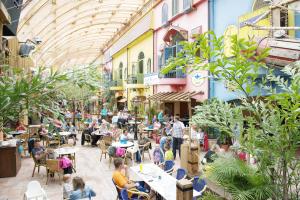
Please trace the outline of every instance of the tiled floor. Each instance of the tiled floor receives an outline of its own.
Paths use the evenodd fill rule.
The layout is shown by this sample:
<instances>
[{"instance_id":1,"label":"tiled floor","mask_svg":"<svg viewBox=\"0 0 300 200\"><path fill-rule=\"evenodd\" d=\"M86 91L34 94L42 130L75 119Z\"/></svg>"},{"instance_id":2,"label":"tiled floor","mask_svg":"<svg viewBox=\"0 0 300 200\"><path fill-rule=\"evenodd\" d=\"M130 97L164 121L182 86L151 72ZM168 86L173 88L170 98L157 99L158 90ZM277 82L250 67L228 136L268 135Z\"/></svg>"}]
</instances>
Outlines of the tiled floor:
<instances>
[{"instance_id":1,"label":"tiled floor","mask_svg":"<svg viewBox=\"0 0 300 200\"><path fill-rule=\"evenodd\" d=\"M113 163L109 169L109 159L102 158L102 162L100 162L100 149L95 147L85 146L83 147L77 144L76 162L77 166L77 171L74 175L82 177L86 182L86 184L90 186L94 189L97 194L96 200L112 200L116 199L116 192L111 180L112 173L114 168ZM31 176L33 168L33 162L32 158L22 159L22 166L17 176L18 177L6 178L0 178L0 200L19 200L23 199L24 192L26 191L26 186L30 181L35 180L39 181L46 192L50 200L62 200L62 185L60 185L58 181L58 177L55 178L55 180L50 180L47 186L46 183L46 172L45 168L41 168L40 172L38 175L37 170L33 178ZM145 155L145 162L151 162L148 157L148 155ZM177 158L176 163L179 164L179 158Z\"/></svg>"}]
</instances>

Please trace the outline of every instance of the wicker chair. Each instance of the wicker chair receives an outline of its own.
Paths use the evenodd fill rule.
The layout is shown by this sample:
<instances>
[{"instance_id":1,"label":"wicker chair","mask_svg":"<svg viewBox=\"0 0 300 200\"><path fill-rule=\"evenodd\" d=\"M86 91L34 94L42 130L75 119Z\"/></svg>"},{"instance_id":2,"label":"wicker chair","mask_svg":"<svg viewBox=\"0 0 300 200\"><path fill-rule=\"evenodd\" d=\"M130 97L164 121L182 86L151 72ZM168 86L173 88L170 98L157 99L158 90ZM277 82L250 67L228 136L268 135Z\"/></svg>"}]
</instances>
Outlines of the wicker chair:
<instances>
[{"instance_id":1,"label":"wicker chair","mask_svg":"<svg viewBox=\"0 0 300 200\"><path fill-rule=\"evenodd\" d=\"M59 166L59 160L55 159L48 159L50 160L46 160L47 176L46 184L48 184L49 175L52 174L53 174L57 173L59 177L59 182L61 185L61 181L60 176L63 175L63 171Z\"/></svg>"},{"instance_id":2,"label":"wicker chair","mask_svg":"<svg viewBox=\"0 0 300 200\"><path fill-rule=\"evenodd\" d=\"M144 159L144 154L147 152L149 156L150 161L151 160L151 156L150 149L151 142L150 141L148 142L147 143L143 145L139 145L139 147L142 153L143 161Z\"/></svg>"},{"instance_id":3,"label":"wicker chair","mask_svg":"<svg viewBox=\"0 0 300 200\"><path fill-rule=\"evenodd\" d=\"M41 161L43 162L37 160L33 154L31 154L32 157L34 161L34 166L32 174L32 177L34 177L35 169L38 168L38 174L40 170L40 167L45 167L46 169L46 160Z\"/></svg>"},{"instance_id":4,"label":"wicker chair","mask_svg":"<svg viewBox=\"0 0 300 200\"><path fill-rule=\"evenodd\" d=\"M101 140L99 146L101 151L100 162L101 162L103 154L104 154L106 160L106 154L108 154L108 149L106 145L104 140Z\"/></svg>"}]
</instances>

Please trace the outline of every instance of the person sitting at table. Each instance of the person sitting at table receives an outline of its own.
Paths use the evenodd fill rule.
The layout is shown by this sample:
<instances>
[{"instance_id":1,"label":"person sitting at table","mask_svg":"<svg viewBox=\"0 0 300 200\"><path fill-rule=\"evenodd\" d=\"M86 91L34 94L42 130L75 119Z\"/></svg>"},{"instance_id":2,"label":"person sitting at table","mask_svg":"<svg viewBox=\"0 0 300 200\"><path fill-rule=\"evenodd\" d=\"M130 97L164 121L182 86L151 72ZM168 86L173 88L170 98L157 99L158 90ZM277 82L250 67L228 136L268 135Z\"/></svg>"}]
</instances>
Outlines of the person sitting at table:
<instances>
[{"instance_id":1,"label":"person sitting at table","mask_svg":"<svg viewBox=\"0 0 300 200\"><path fill-rule=\"evenodd\" d=\"M161 125L161 124L158 120L158 118L153 124L153 128L157 130L160 129Z\"/></svg>"},{"instance_id":2,"label":"person sitting at table","mask_svg":"<svg viewBox=\"0 0 300 200\"><path fill-rule=\"evenodd\" d=\"M79 200L84 198L88 198L95 197L96 195L96 193L89 187L85 185L85 183L82 178L77 176L78 177L74 177L72 181L73 186L73 190L70 195L70 200Z\"/></svg>"},{"instance_id":3,"label":"person sitting at table","mask_svg":"<svg viewBox=\"0 0 300 200\"><path fill-rule=\"evenodd\" d=\"M112 178L114 182L117 186L121 188L132 189L136 189L142 192L148 192L150 191L143 186L145 186L144 182L138 182L136 183L132 181L128 180L127 175L127 167L128 166L124 165L123 160L122 158L115 158L114 161L115 170L113 173ZM133 195L129 193L129 196Z\"/></svg>"},{"instance_id":4,"label":"person sitting at table","mask_svg":"<svg viewBox=\"0 0 300 200\"><path fill-rule=\"evenodd\" d=\"M77 132L75 124L70 122L67 122L67 124L65 130L66 131L72 133L67 137L73 139L74 143L75 146L76 144L77 137L76 132L76 130Z\"/></svg>"},{"instance_id":5,"label":"person sitting at table","mask_svg":"<svg viewBox=\"0 0 300 200\"><path fill-rule=\"evenodd\" d=\"M89 123L88 125L86 122L85 127L82 133L81 140L81 145L84 145L85 141L85 135L90 135L90 137L92 132L90 126L89 128Z\"/></svg>"},{"instance_id":6,"label":"person sitting at table","mask_svg":"<svg viewBox=\"0 0 300 200\"><path fill-rule=\"evenodd\" d=\"M113 125L117 125L119 116L118 115L116 111L114 111L112 119L112 123Z\"/></svg>"},{"instance_id":7,"label":"person sitting at table","mask_svg":"<svg viewBox=\"0 0 300 200\"><path fill-rule=\"evenodd\" d=\"M163 133L164 131L167 136L171 136L172 134L172 127L170 122L167 122L165 127L163 131Z\"/></svg>"},{"instance_id":8,"label":"person sitting at table","mask_svg":"<svg viewBox=\"0 0 300 200\"><path fill-rule=\"evenodd\" d=\"M165 161L172 160L173 161L174 160L174 156L172 151L171 148L170 144L169 143L165 143L164 147L165 153L165 158L164 156L165 160Z\"/></svg>"},{"instance_id":9,"label":"person sitting at table","mask_svg":"<svg viewBox=\"0 0 300 200\"><path fill-rule=\"evenodd\" d=\"M39 138L41 139L46 138L44 139L48 138L51 139L52 137L53 136L49 133L44 124L41 124L40 128L38 130Z\"/></svg>"},{"instance_id":10,"label":"person sitting at table","mask_svg":"<svg viewBox=\"0 0 300 200\"><path fill-rule=\"evenodd\" d=\"M20 120L17 124L16 130L17 132L20 131L26 131L26 127L24 125Z\"/></svg>"},{"instance_id":11,"label":"person sitting at table","mask_svg":"<svg viewBox=\"0 0 300 200\"><path fill-rule=\"evenodd\" d=\"M153 124L157 121L157 117L154 115L152 119L152 124Z\"/></svg>"},{"instance_id":12,"label":"person sitting at table","mask_svg":"<svg viewBox=\"0 0 300 200\"><path fill-rule=\"evenodd\" d=\"M32 155L36 160L37 162L42 163L46 163L46 158L47 154L44 147L42 145L41 147L40 141L36 140L34 142L34 146L32 150L31 151Z\"/></svg>"},{"instance_id":13,"label":"person sitting at table","mask_svg":"<svg viewBox=\"0 0 300 200\"><path fill-rule=\"evenodd\" d=\"M162 148L163 152L165 152L164 147L166 143L169 143L170 146L174 146L173 145L172 137L171 136L167 136L165 132L163 132L163 136L161 137L159 145L161 150Z\"/></svg>"}]
</instances>

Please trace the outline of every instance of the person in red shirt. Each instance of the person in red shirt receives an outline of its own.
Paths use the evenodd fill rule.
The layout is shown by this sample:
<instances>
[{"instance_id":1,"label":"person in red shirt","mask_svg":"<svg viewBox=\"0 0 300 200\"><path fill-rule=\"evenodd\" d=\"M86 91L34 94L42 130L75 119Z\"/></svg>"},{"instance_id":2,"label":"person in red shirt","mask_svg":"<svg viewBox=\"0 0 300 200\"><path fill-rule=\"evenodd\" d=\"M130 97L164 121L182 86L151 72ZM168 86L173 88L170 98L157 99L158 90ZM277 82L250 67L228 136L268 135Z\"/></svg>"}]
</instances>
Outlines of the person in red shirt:
<instances>
[{"instance_id":1,"label":"person in red shirt","mask_svg":"<svg viewBox=\"0 0 300 200\"><path fill-rule=\"evenodd\" d=\"M23 124L22 122L18 122L16 129L16 131L25 131L26 129L26 128Z\"/></svg>"}]
</instances>

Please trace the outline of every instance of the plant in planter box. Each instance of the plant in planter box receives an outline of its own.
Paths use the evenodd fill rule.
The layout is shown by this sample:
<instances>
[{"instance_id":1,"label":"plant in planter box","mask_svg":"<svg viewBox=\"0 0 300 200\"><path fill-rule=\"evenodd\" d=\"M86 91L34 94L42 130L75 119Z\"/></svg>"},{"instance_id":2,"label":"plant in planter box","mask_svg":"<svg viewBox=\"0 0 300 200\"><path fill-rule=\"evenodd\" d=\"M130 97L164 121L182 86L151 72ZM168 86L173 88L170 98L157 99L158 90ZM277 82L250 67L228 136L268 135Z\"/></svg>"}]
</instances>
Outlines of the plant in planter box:
<instances>
[{"instance_id":1,"label":"plant in planter box","mask_svg":"<svg viewBox=\"0 0 300 200\"><path fill-rule=\"evenodd\" d=\"M211 77L223 82L229 86L241 103L238 105L231 104L229 107L226 102L211 102L207 105L203 104L202 108L197 108L194 120L217 128L221 131L227 131L229 134L237 122L240 131L240 142L243 149L249 154L257 158L257 173L267 176L268 184L272 190L272 194L271 198L274 200L281 200L300 199L300 187L299 176L300 172L299 161L296 157L296 152L299 147L300 136L299 132L300 126L300 62L287 66L282 69L275 75L274 68L266 66L264 60L268 55L269 49L262 49L258 52L258 44L250 38L248 40L232 35L230 48L231 52L230 58L225 52L224 36L218 37L214 34L210 32L201 35L193 42L184 42L183 46L183 51L169 63L168 67L163 69L163 73L173 68L178 65L184 66L190 70L209 70ZM257 188L252 184L246 184L248 192ZM261 199L248 195L243 195L243 198L236 199ZM251 175L252 171L247 170L242 174L242 178ZM247 193L236 192L230 188L229 192L233 195L244 194L249 194ZM234 176L228 176L229 184L235 183ZM231 170L229 165L222 163L223 170ZM243 112L247 112L250 115L244 115ZM236 117L231 117L231 113ZM202 53L197 54L198 50ZM263 97L261 94L267 94ZM252 97L255 93L256 97ZM215 109L216 105L219 109ZM244 126L244 121L247 126Z\"/></svg>"}]
</instances>

